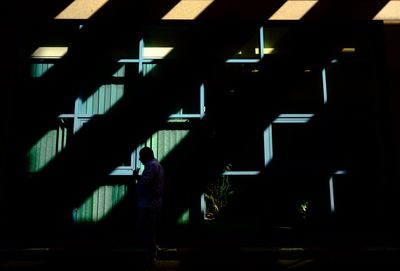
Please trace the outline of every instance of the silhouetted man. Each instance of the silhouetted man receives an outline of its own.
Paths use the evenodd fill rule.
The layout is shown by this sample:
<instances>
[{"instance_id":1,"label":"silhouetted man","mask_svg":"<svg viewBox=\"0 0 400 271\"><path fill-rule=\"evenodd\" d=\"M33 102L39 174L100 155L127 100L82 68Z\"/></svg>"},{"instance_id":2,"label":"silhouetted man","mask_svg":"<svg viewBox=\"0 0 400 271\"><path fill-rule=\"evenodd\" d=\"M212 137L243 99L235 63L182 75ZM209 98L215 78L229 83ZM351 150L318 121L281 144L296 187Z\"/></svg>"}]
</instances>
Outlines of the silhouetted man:
<instances>
[{"instance_id":1,"label":"silhouetted man","mask_svg":"<svg viewBox=\"0 0 400 271\"><path fill-rule=\"evenodd\" d=\"M163 195L164 177L164 171L162 166L157 159L155 159L152 149L148 147L143 147L139 153L139 159L145 167L141 175L138 175L139 170L137 168L134 172L134 177L136 181L136 193L138 208L137 227L139 239L146 250L146 265L150 266L154 266L156 260L157 252L156 235L157 225L160 215Z\"/></svg>"}]
</instances>

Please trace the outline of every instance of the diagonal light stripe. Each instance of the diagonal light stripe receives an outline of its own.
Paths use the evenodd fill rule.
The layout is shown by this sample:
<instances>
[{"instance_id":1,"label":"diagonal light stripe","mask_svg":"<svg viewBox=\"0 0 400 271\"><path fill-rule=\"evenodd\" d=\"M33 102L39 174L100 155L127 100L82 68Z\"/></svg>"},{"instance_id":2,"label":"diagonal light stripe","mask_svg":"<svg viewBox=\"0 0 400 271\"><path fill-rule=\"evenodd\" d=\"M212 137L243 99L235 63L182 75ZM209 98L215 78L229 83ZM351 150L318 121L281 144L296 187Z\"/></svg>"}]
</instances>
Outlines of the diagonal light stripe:
<instances>
[{"instance_id":1,"label":"diagonal light stripe","mask_svg":"<svg viewBox=\"0 0 400 271\"><path fill-rule=\"evenodd\" d=\"M264 47L263 52L263 54L273 54L275 52L275 48L270 48ZM259 48L255 48L255 54L258 54L256 55L260 54L260 50Z\"/></svg>"},{"instance_id":2,"label":"diagonal light stripe","mask_svg":"<svg viewBox=\"0 0 400 271\"><path fill-rule=\"evenodd\" d=\"M319 1L317 0L307 0L303 1L299 0L288 0L268 19L271 20L299 20Z\"/></svg>"},{"instance_id":3,"label":"diagonal light stripe","mask_svg":"<svg viewBox=\"0 0 400 271\"><path fill-rule=\"evenodd\" d=\"M193 20L201 14L214 0L182 0L174 6L167 14L162 17L163 20Z\"/></svg>"},{"instance_id":4,"label":"diagonal light stripe","mask_svg":"<svg viewBox=\"0 0 400 271\"><path fill-rule=\"evenodd\" d=\"M144 47L143 50L143 58L150 59L161 59L165 57L168 53L172 51L173 47Z\"/></svg>"},{"instance_id":5,"label":"diagonal light stripe","mask_svg":"<svg viewBox=\"0 0 400 271\"><path fill-rule=\"evenodd\" d=\"M54 18L56 19L88 19L110 0L76 0L72 3Z\"/></svg>"},{"instance_id":6,"label":"diagonal light stripe","mask_svg":"<svg viewBox=\"0 0 400 271\"><path fill-rule=\"evenodd\" d=\"M393 1L390 1L379 11L373 19L374 20L383 20L387 21L396 20L400 20L400 2L399 0L395 1L391 0Z\"/></svg>"}]
</instances>

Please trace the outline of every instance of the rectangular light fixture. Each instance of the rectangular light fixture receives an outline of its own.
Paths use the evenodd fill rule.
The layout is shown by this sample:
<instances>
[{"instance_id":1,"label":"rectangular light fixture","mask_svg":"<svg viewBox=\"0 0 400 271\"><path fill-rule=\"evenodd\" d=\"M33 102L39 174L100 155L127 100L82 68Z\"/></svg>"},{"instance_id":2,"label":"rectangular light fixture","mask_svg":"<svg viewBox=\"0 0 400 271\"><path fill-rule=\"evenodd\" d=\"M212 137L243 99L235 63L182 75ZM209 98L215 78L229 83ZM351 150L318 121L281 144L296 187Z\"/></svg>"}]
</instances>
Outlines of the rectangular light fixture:
<instances>
[{"instance_id":1,"label":"rectangular light fixture","mask_svg":"<svg viewBox=\"0 0 400 271\"><path fill-rule=\"evenodd\" d=\"M68 49L68 47L39 47L31 54L31 58L50 59L58 59L62 57L67 53Z\"/></svg>"},{"instance_id":2,"label":"rectangular light fixture","mask_svg":"<svg viewBox=\"0 0 400 271\"><path fill-rule=\"evenodd\" d=\"M201 14L214 0L182 0L174 6L167 14L162 17L162 20L193 20Z\"/></svg>"},{"instance_id":3,"label":"rectangular light fixture","mask_svg":"<svg viewBox=\"0 0 400 271\"><path fill-rule=\"evenodd\" d=\"M319 1L317 0L288 0L268 19L271 20L299 20Z\"/></svg>"},{"instance_id":4,"label":"rectangular light fixture","mask_svg":"<svg viewBox=\"0 0 400 271\"><path fill-rule=\"evenodd\" d=\"M88 19L110 0L76 0L73 2L55 17L55 19Z\"/></svg>"}]
</instances>

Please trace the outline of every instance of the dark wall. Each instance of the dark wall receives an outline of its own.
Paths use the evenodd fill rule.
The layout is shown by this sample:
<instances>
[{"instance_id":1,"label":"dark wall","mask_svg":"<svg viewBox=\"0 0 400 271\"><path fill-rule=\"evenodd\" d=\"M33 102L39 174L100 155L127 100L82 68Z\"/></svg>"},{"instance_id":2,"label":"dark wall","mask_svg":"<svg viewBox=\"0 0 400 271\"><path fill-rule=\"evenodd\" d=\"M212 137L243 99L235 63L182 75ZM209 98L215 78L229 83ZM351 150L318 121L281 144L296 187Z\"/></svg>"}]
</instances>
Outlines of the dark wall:
<instances>
[{"instance_id":1,"label":"dark wall","mask_svg":"<svg viewBox=\"0 0 400 271\"><path fill-rule=\"evenodd\" d=\"M47 75L35 82L29 78L29 53L49 34L58 34L49 21L33 20L18 22L11 30L12 44L5 47L11 53L6 55L5 89L7 94L2 107L3 128L2 135L2 175L1 204L5 214L1 224L21 239L33 237L37 234L55 238L74 229L70 219L70 209L90 194L98 184L130 181L126 178L108 179L107 174L133 149L162 125L170 114L174 112L194 95L186 89L195 89L202 81L211 92L207 99L207 117L193 126L190 136L164 160L169 182L166 188L166 223L171 226L186 207L198 210L198 199L206 184L218 177L226 163L243 160L252 161L253 155L242 142L250 142L268 126L287 106L286 99L297 86L298 72L308 68L319 70L326 66L330 81L327 87L334 93L326 107L317 108L317 116L311 120L307 128L296 132L282 148L288 155L280 154L256 179L253 186L245 185L239 189L240 199L235 198L225 218L245 221L253 217L265 224L291 223L297 204L304 199L310 199L314 206L314 221L330 221L326 182L335 170L346 169L350 174L338 185L338 219L363 225L373 223L373 227L392 222L392 215L399 206L396 200L398 153L397 96L399 63L397 26L384 26L380 23L365 23L333 22L296 24L278 46L290 52L279 59L268 56L254 67L262 72L255 74L248 70L230 71L225 68L223 55L229 55L225 48L238 48L249 38L248 31L257 29L264 21L245 23L232 20L191 23L187 32L177 42L177 49L174 53L180 61L167 61L155 70L153 79L133 75L128 84L133 91L117 106L106 115L96 117L78 133L69 146L39 174L32 176L26 172L25 153L36 140L41 137L54 118L68 108L78 94L90 95L120 67L112 54L116 44L135 51L146 24L124 16L113 25L102 18L115 12L127 15L128 11L116 6L107 6L77 34L75 30L79 23L57 22L66 35L61 37L71 43L70 53ZM104 223L105 230L122 227L128 233L134 222L134 196L130 192L128 197ZM339 63L330 64L331 60L341 55L329 46L348 40L360 45L361 51L354 59L339 58ZM155 18L174 4L172 2L149 18ZM223 8L218 4L211 7L210 15ZM363 10L369 14L380 7L374 6ZM229 15L235 14L236 8L231 9ZM144 113L147 118L136 118ZM285 22L274 22L278 26ZM141 15L144 22L148 19ZM297 154L304 153L306 158Z\"/></svg>"}]
</instances>

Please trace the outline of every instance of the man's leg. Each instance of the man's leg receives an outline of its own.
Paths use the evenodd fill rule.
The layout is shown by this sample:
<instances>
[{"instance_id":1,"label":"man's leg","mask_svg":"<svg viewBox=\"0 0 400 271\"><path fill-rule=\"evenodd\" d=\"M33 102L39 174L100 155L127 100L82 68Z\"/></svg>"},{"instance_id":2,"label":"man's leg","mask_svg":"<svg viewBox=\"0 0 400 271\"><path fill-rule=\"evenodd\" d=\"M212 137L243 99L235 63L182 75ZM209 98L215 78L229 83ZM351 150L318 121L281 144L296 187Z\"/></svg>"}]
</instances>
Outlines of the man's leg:
<instances>
[{"instance_id":1,"label":"man's leg","mask_svg":"<svg viewBox=\"0 0 400 271\"><path fill-rule=\"evenodd\" d=\"M138 223L137 227L138 229L138 236L142 246L145 250L146 256L146 264L151 265L155 264L155 262L157 255L156 234L157 212L150 208L142 208L139 210Z\"/></svg>"}]
</instances>

